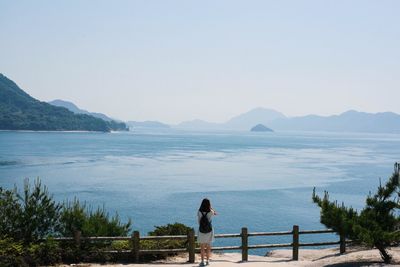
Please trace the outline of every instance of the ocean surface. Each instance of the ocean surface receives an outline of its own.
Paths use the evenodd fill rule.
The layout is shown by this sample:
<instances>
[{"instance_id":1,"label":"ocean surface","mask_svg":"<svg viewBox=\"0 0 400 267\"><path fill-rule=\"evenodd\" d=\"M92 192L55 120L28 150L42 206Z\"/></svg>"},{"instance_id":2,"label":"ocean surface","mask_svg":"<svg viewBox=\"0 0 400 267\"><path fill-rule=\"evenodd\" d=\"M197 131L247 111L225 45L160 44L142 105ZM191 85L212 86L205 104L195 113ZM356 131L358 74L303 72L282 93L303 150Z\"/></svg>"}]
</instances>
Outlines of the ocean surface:
<instances>
[{"instance_id":1,"label":"ocean surface","mask_svg":"<svg viewBox=\"0 0 400 267\"><path fill-rule=\"evenodd\" d=\"M20 187L26 177L33 181L38 176L59 201L71 200L76 197L95 207L104 205L111 214L118 212L123 221L130 217L133 221L133 229L139 230L143 236L157 225L178 222L197 228L196 213L202 199L208 197L219 214L212 220L216 233L239 233L241 228L245 226L251 231L287 231L296 223L303 230L325 228L319 222L319 210L311 200L313 186L321 194L328 189L331 198L360 209L364 204L365 195L376 189L380 177L384 183L392 173L394 163L400 160L400 135L286 132L282 133L214 132L188 132L172 130L158 133L135 132L119 133L43 132L20 132L6 131L0 132L0 186L6 188ZM335 235L301 235L300 242L337 240ZM284 242L289 242L290 237L250 238L250 244ZM216 240L216 245L239 244L239 239ZM263 254L266 250L252 251L252 253Z\"/></svg>"}]
</instances>

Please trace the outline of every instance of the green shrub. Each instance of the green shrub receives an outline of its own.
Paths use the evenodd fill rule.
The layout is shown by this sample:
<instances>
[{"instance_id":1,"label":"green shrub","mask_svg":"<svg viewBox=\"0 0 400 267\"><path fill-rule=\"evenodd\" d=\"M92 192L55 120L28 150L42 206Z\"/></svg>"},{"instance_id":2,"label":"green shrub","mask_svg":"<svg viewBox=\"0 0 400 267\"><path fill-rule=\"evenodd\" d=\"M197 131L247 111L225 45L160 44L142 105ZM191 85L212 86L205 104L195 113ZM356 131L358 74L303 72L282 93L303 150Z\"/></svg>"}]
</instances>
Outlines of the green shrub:
<instances>
[{"instance_id":1,"label":"green shrub","mask_svg":"<svg viewBox=\"0 0 400 267\"><path fill-rule=\"evenodd\" d=\"M12 238L4 238L0 240L0 266L8 267L19 266L17 267L26 266L37 266L52 265L61 262L61 251L57 243L53 240L49 239L42 242L37 243L27 244L13 240Z\"/></svg>"},{"instance_id":2,"label":"green shrub","mask_svg":"<svg viewBox=\"0 0 400 267\"><path fill-rule=\"evenodd\" d=\"M141 240L140 245L142 249L167 249L184 248L188 245L186 240ZM173 224L169 224L162 226L155 226L154 230L149 232L148 235L153 236L177 235L186 235L191 228L181 223L176 222ZM164 259L166 255L146 255L142 260L149 260L149 261L153 260ZM176 253L171 253L166 256L172 256L176 255Z\"/></svg>"},{"instance_id":3,"label":"green shrub","mask_svg":"<svg viewBox=\"0 0 400 267\"><path fill-rule=\"evenodd\" d=\"M0 236L16 236L19 231L20 225L18 225L19 219L22 209L17 197L17 194L15 190L6 190L0 187Z\"/></svg>"},{"instance_id":4,"label":"green shrub","mask_svg":"<svg viewBox=\"0 0 400 267\"><path fill-rule=\"evenodd\" d=\"M132 242L127 240L116 240L118 241L113 241L110 246L112 250L122 251L125 250L131 250L132 248Z\"/></svg>"},{"instance_id":5,"label":"green shrub","mask_svg":"<svg viewBox=\"0 0 400 267\"><path fill-rule=\"evenodd\" d=\"M32 244L28 247L28 251L29 259L30 260L29 265L34 266L52 265L58 263L62 262L62 258L61 256L62 250L57 242L50 238L40 243Z\"/></svg>"},{"instance_id":6,"label":"green shrub","mask_svg":"<svg viewBox=\"0 0 400 267\"><path fill-rule=\"evenodd\" d=\"M34 266L55 264L61 262L67 263L88 262L100 262L113 261L117 258L106 251L111 250L123 251L132 249L132 241L89 241L83 239L79 245L70 241L56 241L51 237L60 236L73 237L76 231L81 231L81 236L129 236L131 225L131 220L125 223L121 222L117 213L111 217L104 207L93 209L76 199L62 204L56 203L53 198L48 192L47 188L41 184L40 180L36 179L32 187L29 183L29 180L25 180L23 193L18 192L16 187L12 190L7 190L0 187L0 266L22 266ZM180 223L175 223L162 226L155 226L154 230L148 233L152 236L171 235L186 235L190 228ZM185 240L163 240L159 241L141 240L141 249L152 249L183 248L187 245ZM146 255L142 260L153 260L166 257L161 255L157 256Z\"/></svg>"},{"instance_id":7,"label":"green shrub","mask_svg":"<svg viewBox=\"0 0 400 267\"><path fill-rule=\"evenodd\" d=\"M63 236L74 236L74 232L77 230L81 231L82 236L124 236L128 235L132 223L130 218L127 223L122 223L117 213L113 216L110 217L106 211L104 206L101 208L99 207L94 211L84 203L80 203L76 198L74 201L65 203L61 211L60 220L60 231Z\"/></svg>"},{"instance_id":8,"label":"green shrub","mask_svg":"<svg viewBox=\"0 0 400 267\"><path fill-rule=\"evenodd\" d=\"M400 218L399 214L400 208L399 200L400 174L399 176L400 164L395 164L395 171L384 186L380 184L377 191L374 195L370 194L366 199L366 205L359 213L350 207L345 207L344 204L339 205L334 201L330 201L328 192L326 192L323 198L319 197L313 190L313 200L321 209L321 223L328 227L333 229L337 232L344 235L354 241L372 247L376 247L380 252L381 256L385 263L391 263L392 257L387 251L387 247L398 244L400 240L400 232L397 228L400 224Z\"/></svg>"},{"instance_id":9,"label":"green shrub","mask_svg":"<svg viewBox=\"0 0 400 267\"><path fill-rule=\"evenodd\" d=\"M22 241L27 244L31 243L55 233L58 226L59 212L61 208L61 205L55 202L45 186L42 186L40 180L36 179L32 189L28 179L24 180L24 189L22 193L18 192L17 187L13 190L5 190L0 187L0 235L5 236L9 236L18 241Z\"/></svg>"},{"instance_id":10,"label":"green shrub","mask_svg":"<svg viewBox=\"0 0 400 267\"><path fill-rule=\"evenodd\" d=\"M0 241L0 266L18 267L23 266L28 266L24 259L24 247L22 243L23 242L16 242L11 238L1 238Z\"/></svg>"},{"instance_id":11,"label":"green shrub","mask_svg":"<svg viewBox=\"0 0 400 267\"><path fill-rule=\"evenodd\" d=\"M73 237L75 232L75 231L82 230L86 220L87 220L86 208L85 204L80 204L79 200L75 199L71 202L65 202L60 213L60 226L59 230L62 236L69 237Z\"/></svg>"},{"instance_id":12,"label":"green shrub","mask_svg":"<svg viewBox=\"0 0 400 267\"><path fill-rule=\"evenodd\" d=\"M168 224L164 226L155 226L155 230L149 232L148 234L151 236L173 235L186 235L191 228L181 223L176 222L173 224Z\"/></svg>"}]
</instances>

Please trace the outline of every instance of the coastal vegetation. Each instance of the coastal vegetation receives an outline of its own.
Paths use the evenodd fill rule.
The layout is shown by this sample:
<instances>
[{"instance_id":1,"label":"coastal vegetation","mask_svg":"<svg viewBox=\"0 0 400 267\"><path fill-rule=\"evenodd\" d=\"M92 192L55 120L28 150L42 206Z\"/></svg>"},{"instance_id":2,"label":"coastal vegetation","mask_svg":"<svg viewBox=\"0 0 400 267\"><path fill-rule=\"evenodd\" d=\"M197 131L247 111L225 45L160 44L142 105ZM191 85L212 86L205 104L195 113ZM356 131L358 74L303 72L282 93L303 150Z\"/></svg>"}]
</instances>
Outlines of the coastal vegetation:
<instances>
[{"instance_id":1,"label":"coastal vegetation","mask_svg":"<svg viewBox=\"0 0 400 267\"><path fill-rule=\"evenodd\" d=\"M327 191L322 198L316 194L314 189L312 199L321 209L321 223L352 240L357 243L373 248L374 247L378 249L384 262L389 264L393 258L388 252L387 248L391 246L398 245L400 240L400 218L399 213L400 209L399 196L399 192L400 180L399 175L400 165L396 162L394 172L385 185L380 184L375 194L369 194L366 199L365 207L359 212L351 207L346 207L342 202L341 206L337 201L331 201Z\"/></svg>"},{"instance_id":2,"label":"coastal vegetation","mask_svg":"<svg viewBox=\"0 0 400 267\"><path fill-rule=\"evenodd\" d=\"M78 232L81 237L104 236L127 236L131 233L132 221L122 222L117 213L111 217L104 207L94 208L76 199L61 203L57 202L49 192L46 186L42 185L40 179L36 179L33 184L26 180L22 192L16 188L9 190L0 187L0 266L34 266L54 264L61 262L68 263L94 261L102 262L115 260L106 250L113 250L132 249L132 243L123 241L99 242L93 242L83 239L79 246L74 242L62 241L54 241L58 237L75 237ZM176 223L163 226L156 226L154 231L150 232L149 235L159 235L186 234L189 228L182 224ZM167 248L186 245L179 241L165 241L161 243L157 241L147 241L140 245L144 248L151 248L158 247Z\"/></svg>"},{"instance_id":3,"label":"coastal vegetation","mask_svg":"<svg viewBox=\"0 0 400 267\"><path fill-rule=\"evenodd\" d=\"M107 121L85 114L75 114L66 108L54 106L45 102L42 102L32 97L21 89L18 85L0 73L0 130L23 130L46 131L93 131L108 132L114 130L127 130L125 123L113 121Z\"/></svg>"}]
</instances>

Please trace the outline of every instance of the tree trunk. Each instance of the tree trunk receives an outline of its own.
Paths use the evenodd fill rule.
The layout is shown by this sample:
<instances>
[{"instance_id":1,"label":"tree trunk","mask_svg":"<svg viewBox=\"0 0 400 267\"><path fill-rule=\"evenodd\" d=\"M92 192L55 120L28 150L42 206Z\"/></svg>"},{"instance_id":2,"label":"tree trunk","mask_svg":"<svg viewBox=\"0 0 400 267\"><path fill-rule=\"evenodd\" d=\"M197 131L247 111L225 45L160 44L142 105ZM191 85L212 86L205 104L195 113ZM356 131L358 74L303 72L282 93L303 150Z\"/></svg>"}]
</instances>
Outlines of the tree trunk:
<instances>
[{"instance_id":1,"label":"tree trunk","mask_svg":"<svg viewBox=\"0 0 400 267\"><path fill-rule=\"evenodd\" d=\"M384 246L378 245L376 246L379 251L381 256L384 261L384 263L389 264L391 262L392 258L392 256L388 254Z\"/></svg>"}]
</instances>

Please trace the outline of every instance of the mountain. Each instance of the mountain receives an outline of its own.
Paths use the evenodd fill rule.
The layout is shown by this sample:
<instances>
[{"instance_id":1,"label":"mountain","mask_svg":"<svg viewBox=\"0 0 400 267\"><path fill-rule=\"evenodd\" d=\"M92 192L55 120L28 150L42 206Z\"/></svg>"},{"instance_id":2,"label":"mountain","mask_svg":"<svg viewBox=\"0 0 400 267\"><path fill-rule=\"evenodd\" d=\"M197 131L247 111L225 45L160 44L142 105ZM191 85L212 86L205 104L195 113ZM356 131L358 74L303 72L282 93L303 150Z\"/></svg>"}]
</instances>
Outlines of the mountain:
<instances>
[{"instance_id":1,"label":"mountain","mask_svg":"<svg viewBox=\"0 0 400 267\"><path fill-rule=\"evenodd\" d=\"M237 130L246 130L246 131L255 125L260 124L264 124L269 125L270 122L279 119L285 119L286 117L285 115L277 111L271 109L261 108L256 108L245 113L232 118L224 124L224 128L228 129Z\"/></svg>"},{"instance_id":2,"label":"mountain","mask_svg":"<svg viewBox=\"0 0 400 267\"><path fill-rule=\"evenodd\" d=\"M273 130L269 128L262 124L257 124L256 126L252 127L250 131L255 132L273 132Z\"/></svg>"},{"instance_id":3,"label":"mountain","mask_svg":"<svg viewBox=\"0 0 400 267\"><path fill-rule=\"evenodd\" d=\"M140 122L136 121L128 121L127 124L131 129L139 128L144 129L144 128L149 129L166 129L170 128L170 126L166 124L156 121L144 121Z\"/></svg>"},{"instance_id":4,"label":"mountain","mask_svg":"<svg viewBox=\"0 0 400 267\"><path fill-rule=\"evenodd\" d=\"M277 131L317 131L340 132L355 132L378 133L400 133L400 115L392 112L371 113L361 112L350 110L338 115L325 116L311 115L289 118L279 112L269 109L261 108L257 108L233 118L224 123L212 123L200 120L196 120L184 122L175 127L192 130L241 130L246 131L255 125L260 124L267 125Z\"/></svg>"},{"instance_id":5,"label":"mountain","mask_svg":"<svg viewBox=\"0 0 400 267\"><path fill-rule=\"evenodd\" d=\"M50 104L55 106L62 107L66 108L76 114L85 114L90 115L94 117L99 118L106 121L111 121L115 120L102 113L90 112L86 110L81 109L71 102L58 99L48 102Z\"/></svg>"},{"instance_id":6,"label":"mountain","mask_svg":"<svg viewBox=\"0 0 400 267\"><path fill-rule=\"evenodd\" d=\"M318 131L341 132L358 132L381 133L400 133L400 115L392 112L373 113L359 112L354 110L350 110L339 115L325 116L312 115L282 119L277 119L268 124L276 130L307 131Z\"/></svg>"},{"instance_id":7,"label":"mountain","mask_svg":"<svg viewBox=\"0 0 400 267\"><path fill-rule=\"evenodd\" d=\"M286 118L286 116L281 113L271 109L261 108L256 108L247 112L232 118L224 123L213 123L201 120L186 121L179 124L175 127L180 128L194 130L238 130L247 131L255 125L260 124L268 124L273 120Z\"/></svg>"},{"instance_id":8,"label":"mountain","mask_svg":"<svg viewBox=\"0 0 400 267\"><path fill-rule=\"evenodd\" d=\"M126 125L115 122L107 122L101 119L85 114L75 114L67 109L62 107L57 107L38 100L32 97L21 89L17 84L0 73L0 130L34 130L57 131L76 131L74 130L108 132L112 130L117 130L126 129Z\"/></svg>"}]
</instances>

